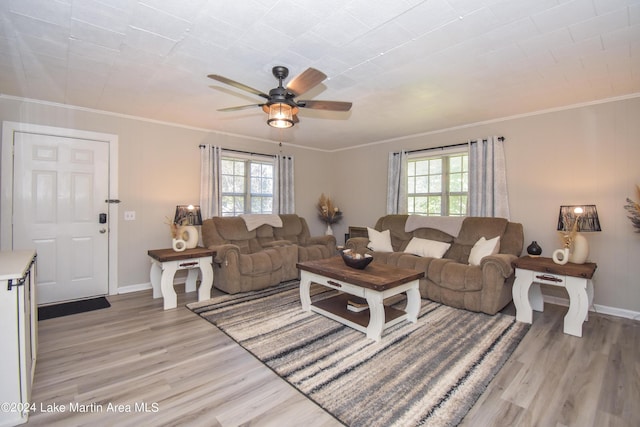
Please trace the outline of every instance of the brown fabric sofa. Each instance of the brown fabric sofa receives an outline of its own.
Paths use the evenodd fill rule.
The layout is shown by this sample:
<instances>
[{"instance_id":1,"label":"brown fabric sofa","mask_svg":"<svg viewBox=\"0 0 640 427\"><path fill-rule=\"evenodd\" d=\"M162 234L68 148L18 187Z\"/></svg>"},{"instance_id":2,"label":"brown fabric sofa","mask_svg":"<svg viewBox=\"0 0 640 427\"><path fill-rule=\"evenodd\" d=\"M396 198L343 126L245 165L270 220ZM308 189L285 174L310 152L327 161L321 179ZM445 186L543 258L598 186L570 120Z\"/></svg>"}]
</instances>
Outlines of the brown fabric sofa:
<instances>
[{"instance_id":1,"label":"brown fabric sofa","mask_svg":"<svg viewBox=\"0 0 640 427\"><path fill-rule=\"evenodd\" d=\"M421 296L450 306L493 315L502 309L512 300L512 287L515 276L512 262L519 257L522 251L524 238L522 225L502 218L467 217L462 222L458 235L454 236L433 228L419 228L409 232L405 231L405 224L409 215L387 215L379 219L374 228L378 231L390 230L393 252L375 252L368 249L369 239L362 237L349 239L345 247L360 253L369 253L373 255L374 261L425 272L425 278L420 280L420 290ZM451 245L442 258L434 258L418 256L403 252L413 237L450 243ZM482 258L479 266L469 265L468 261L472 247L482 237L490 239L500 235L500 246L499 253Z\"/></svg>"},{"instance_id":2,"label":"brown fabric sofa","mask_svg":"<svg viewBox=\"0 0 640 427\"><path fill-rule=\"evenodd\" d=\"M311 237L308 226L304 218L294 214L279 215L282 221L282 228L264 224L253 230L249 231L244 220L239 217L213 217L202 222L202 237L204 246L217 251L213 264L214 272L214 287L228 293L236 293L262 289L275 285L281 282L298 278L299 274L296 264L299 261L327 258L336 254L336 241L334 236L325 236Z\"/></svg>"}]
</instances>

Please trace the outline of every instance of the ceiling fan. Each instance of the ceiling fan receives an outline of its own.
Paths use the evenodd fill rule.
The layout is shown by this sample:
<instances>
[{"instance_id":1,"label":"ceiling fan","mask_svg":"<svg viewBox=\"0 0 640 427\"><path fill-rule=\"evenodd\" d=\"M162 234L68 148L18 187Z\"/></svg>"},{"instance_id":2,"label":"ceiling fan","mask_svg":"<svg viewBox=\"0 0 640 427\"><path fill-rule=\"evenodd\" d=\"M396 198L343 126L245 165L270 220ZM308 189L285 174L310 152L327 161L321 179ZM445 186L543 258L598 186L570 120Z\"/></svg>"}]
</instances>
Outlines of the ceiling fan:
<instances>
[{"instance_id":1,"label":"ceiling fan","mask_svg":"<svg viewBox=\"0 0 640 427\"><path fill-rule=\"evenodd\" d=\"M319 84L328 77L325 74L313 68L309 68L291 80L287 85L283 87L283 80L288 77L289 69L283 66L275 66L272 70L273 75L279 82L278 87L271 89L268 94L222 76L213 74L207 76L210 78L248 92L266 99L265 103L247 105L220 109L217 111L236 111L260 106L269 116L267 122L270 126L278 128L288 128L293 126L298 120L296 115L300 108L304 108L333 111L349 111L352 106L351 102L313 100L296 100L296 98Z\"/></svg>"}]
</instances>

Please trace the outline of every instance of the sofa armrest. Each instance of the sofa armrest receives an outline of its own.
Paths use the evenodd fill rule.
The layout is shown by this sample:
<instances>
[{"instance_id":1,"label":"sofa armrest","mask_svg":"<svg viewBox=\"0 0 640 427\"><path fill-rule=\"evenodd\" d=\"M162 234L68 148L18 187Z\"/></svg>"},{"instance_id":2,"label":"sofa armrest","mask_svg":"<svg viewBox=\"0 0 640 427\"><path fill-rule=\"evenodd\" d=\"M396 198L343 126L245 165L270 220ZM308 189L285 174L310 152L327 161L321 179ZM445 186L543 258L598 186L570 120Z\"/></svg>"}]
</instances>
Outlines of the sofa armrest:
<instances>
[{"instance_id":1,"label":"sofa armrest","mask_svg":"<svg viewBox=\"0 0 640 427\"><path fill-rule=\"evenodd\" d=\"M511 276L515 272L512 264L518 257L514 255L510 254L495 254L488 256L484 257L481 261L481 266L483 270L492 268L498 271L502 277L507 278Z\"/></svg>"},{"instance_id":2,"label":"sofa armrest","mask_svg":"<svg viewBox=\"0 0 640 427\"><path fill-rule=\"evenodd\" d=\"M220 265L224 263L226 264L230 255L235 252L237 260L240 256L240 249L237 245L229 244L224 244L222 245L215 245L209 246L209 249L217 251L213 261L215 263Z\"/></svg>"},{"instance_id":3,"label":"sofa armrest","mask_svg":"<svg viewBox=\"0 0 640 427\"><path fill-rule=\"evenodd\" d=\"M347 240L345 244L345 249L350 249L355 252L363 254L371 252L367 247L370 241L367 237L354 237Z\"/></svg>"},{"instance_id":4,"label":"sofa armrest","mask_svg":"<svg viewBox=\"0 0 640 427\"><path fill-rule=\"evenodd\" d=\"M309 237L306 246L318 244L328 246L334 245L336 244L336 240L334 236L330 235L326 235L322 236L317 236Z\"/></svg>"}]
</instances>

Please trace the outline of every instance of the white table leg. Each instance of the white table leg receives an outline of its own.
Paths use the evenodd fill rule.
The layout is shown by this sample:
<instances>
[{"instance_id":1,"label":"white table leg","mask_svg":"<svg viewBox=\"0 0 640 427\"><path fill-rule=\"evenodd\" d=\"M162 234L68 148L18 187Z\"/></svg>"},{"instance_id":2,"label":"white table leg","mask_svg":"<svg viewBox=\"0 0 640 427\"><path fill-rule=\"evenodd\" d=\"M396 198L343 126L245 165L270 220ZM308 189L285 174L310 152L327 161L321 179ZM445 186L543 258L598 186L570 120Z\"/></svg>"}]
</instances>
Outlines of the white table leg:
<instances>
[{"instance_id":1,"label":"white table leg","mask_svg":"<svg viewBox=\"0 0 640 427\"><path fill-rule=\"evenodd\" d=\"M311 281L306 271L301 271L300 290L300 296L302 308L303 311L310 311L311 309L310 289Z\"/></svg>"},{"instance_id":2,"label":"white table leg","mask_svg":"<svg viewBox=\"0 0 640 427\"><path fill-rule=\"evenodd\" d=\"M199 269L195 268L190 268L189 270L188 268L188 273L187 278L185 284L185 292L192 292L196 291L197 283L197 279L199 275Z\"/></svg>"},{"instance_id":3,"label":"white table leg","mask_svg":"<svg viewBox=\"0 0 640 427\"><path fill-rule=\"evenodd\" d=\"M540 284L534 281L530 285L528 294L529 300L531 306L534 311L543 312L544 310L544 301L541 289Z\"/></svg>"},{"instance_id":4,"label":"white table leg","mask_svg":"<svg viewBox=\"0 0 640 427\"><path fill-rule=\"evenodd\" d=\"M150 280L152 285L153 295L154 299L162 297L161 285L161 281L162 269L160 264L156 261L152 261L151 263L150 276Z\"/></svg>"},{"instance_id":5,"label":"white table leg","mask_svg":"<svg viewBox=\"0 0 640 427\"><path fill-rule=\"evenodd\" d=\"M564 319L564 333L572 335L582 337L582 325L587 316L589 305L589 297L587 293L587 279L581 278L566 276L566 288L570 298L569 309Z\"/></svg>"},{"instance_id":6,"label":"white table leg","mask_svg":"<svg viewBox=\"0 0 640 427\"><path fill-rule=\"evenodd\" d=\"M384 327L385 321L385 313L382 293L378 292L371 292L365 291L365 296L369 307L370 317L369 323L367 327L367 337L376 341L380 341Z\"/></svg>"},{"instance_id":7,"label":"white table leg","mask_svg":"<svg viewBox=\"0 0 640 427\"><path fill-rule=\"evenodd\" d=\"M516 269L516 275L512 291L513 300L516 308L516 320L522 322L531 324L533 316L531 304L529 298L529 290L533 282L533 272L529 270Z\"/></svg>"},{"instance_id":8,"label":"white table leg","mask_svg":"<svg viewBox=\"0 0 640 427\"><path fill-rule=\"evenodd\" d=\"M587 313L585 317L585 321L589 321L589 308L593 305L593 301L594 291L592 280L588 279L587 282L586 286L586 290L588 302Z\"/></svg>"},{"instance_id":9,"label":"white table leg","mask_svg":"<svg viewBox=\"0 0 640 427\"><path fill-rule=\"evenodd\" d=\"M202 276L198 294L198 301L202 301L207 300L211 298L211 289L213 284L214 274L211 262L213 260L209 259L207 260L201 260L200 265L200 269ZM196 272L198 270L194 269Z\"/></svg>"},{"instance_id":10,"label":"white table leg","mask_svg":"<svg viewBox=\"0 0 640 427\"><path fill-rule=\"evenodd\" d=\"M177 296L173 284L174 276L177 269L177 262L173 261L163 263L163 269L161 279L161 288L162 294L164 301L164 310L175 308L177 307Z\"/></svg>"},{"instance_id":11,"label":"white table leg","mask_svg":"<svg viewBox=\"0 0 640 427\"><path fill-rule=\"evenodd\" d=\"M419 313L421 305L421 298L417 284L416 286L409 289L406 293L407 297L407 301L405 310L407 314L407 320L413 323L417 323L417 317Z\"/></svg>"}]
</instances>

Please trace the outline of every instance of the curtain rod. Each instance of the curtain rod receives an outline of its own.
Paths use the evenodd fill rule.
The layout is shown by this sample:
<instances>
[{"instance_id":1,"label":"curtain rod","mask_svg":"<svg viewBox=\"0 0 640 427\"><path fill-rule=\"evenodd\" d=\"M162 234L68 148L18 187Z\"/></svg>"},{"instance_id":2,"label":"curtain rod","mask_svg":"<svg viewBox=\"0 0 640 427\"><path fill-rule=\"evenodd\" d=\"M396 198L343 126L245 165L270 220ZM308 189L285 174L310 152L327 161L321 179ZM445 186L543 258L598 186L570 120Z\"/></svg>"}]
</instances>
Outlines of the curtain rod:
<instances>
[{"instance_id":1,"label":"curtain rod","mask_svg":"<svg viewBox=\"0 0 640 427\"><path fill-rule=\"evenodd\" d=\"M276 157L276 155L267 154L252 152L234 149L222 148L223 152L224 151L239 153L251 155L261 156L268 157ZM200 144L199 147L201 149L206 147L206 145Z\"/></svg>"},{"instance_id":2,"label":"curtain rod","mask_svg":"<svg viewBox=\"0 0 640 427\"><path fill-rule=\"evenodd\" d=\"M427 148L411 150L405 152L409 154L426 151L435 150L443 150L449 148L459 147L462 146L466 146L470 143L477 143L477 140L471 140L471 141L463 143L453 144L443 146ZM504 141L506 139L502 136L496 138L500 141ZM488 139L484 139L481 141L486 142L487 140Z\"/></svg>"}]
</instances>

